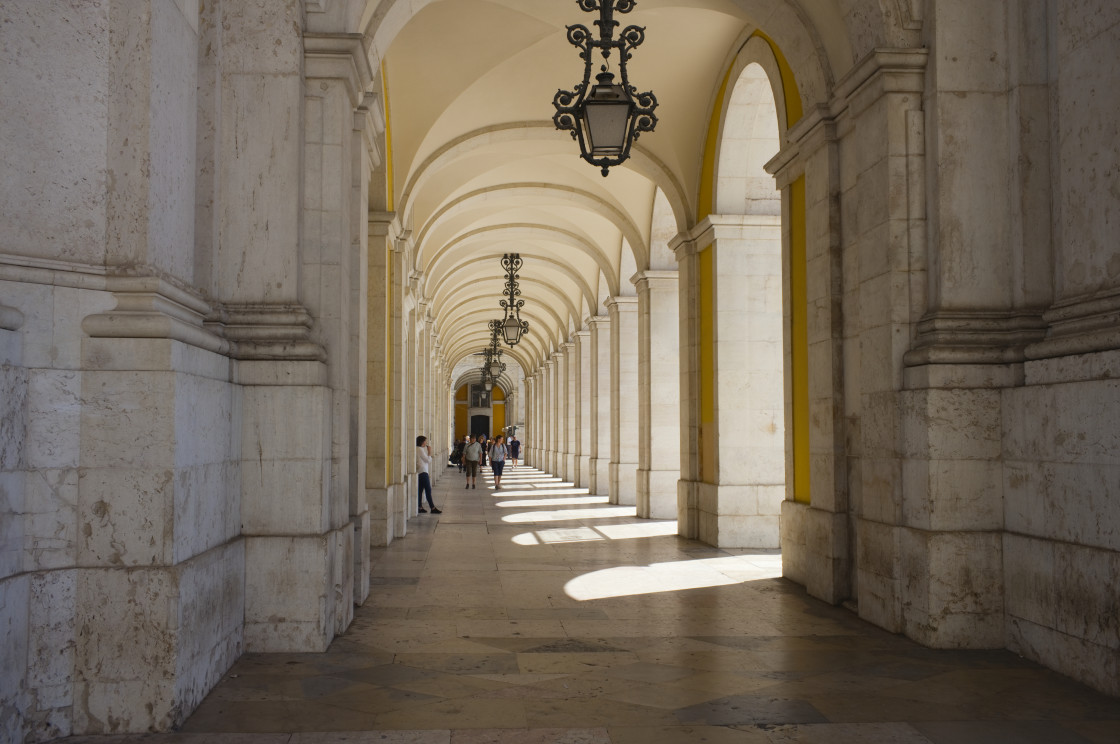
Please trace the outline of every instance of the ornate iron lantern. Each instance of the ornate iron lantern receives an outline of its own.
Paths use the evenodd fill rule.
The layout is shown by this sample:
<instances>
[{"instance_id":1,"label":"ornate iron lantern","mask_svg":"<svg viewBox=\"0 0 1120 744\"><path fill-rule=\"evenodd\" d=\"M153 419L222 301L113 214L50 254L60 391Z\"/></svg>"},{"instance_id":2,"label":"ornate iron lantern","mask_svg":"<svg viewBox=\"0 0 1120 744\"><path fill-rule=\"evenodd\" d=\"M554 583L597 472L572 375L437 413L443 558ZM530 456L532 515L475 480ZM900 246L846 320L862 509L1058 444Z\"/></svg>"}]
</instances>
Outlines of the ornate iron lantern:
<instances>
[{"instance_id":1,"label":"ornate iron lantern","mask_svg":"<svg viewBox=\"0 0 1120 744\"><path fill-rule=\"evenodd\" d=\"M501 260L501 264L507 275L505 288L502 293L506 297L498 303L505 312L504 319L497 321L502 338L508 346L513 347L519 342L524 334L528 331L529 325L528 321L520 319L520 310L525 301L519 298L521 294L517 280L519 276L518 272L523 264L520 254L505 254ZM495 331L493 321L490 328Z\"/></svg>"},{"instance_id":2,"label":"ornate iron lantern","mask_svg":"<svg viewBox=\"0 0 1120 744\"><path fill-rule=\"evenodd\" d=\"M507 366L501 362L501 351L498 340L501 321L497 320L491 320L488 325L492 332L490 344L483 351L484 361L481 371L482 381L489 392Z\"/></svg>"},{"instance_id":3,"label":"ornate iron lantern","mask_svg":"<svg viewBox=\"0 0 1120 744\"><path fill-rule=\"evenodd\" d=\"M613 19L613 13L629 13L636 4L635 0L577 0L577 4L586 12L600 11L600 20L594 22L599 32L599 40L594 39L591 30L581 24L567 26L567 40L579 49L585 64L583 79L572 91L558 90L553 101L556 112L553 118L556 129L571 131L572 137L579 142L582 158L601 168L603 177L607 176L609 167L620 164L629 158L632 144L642 132L653 131L657 123L655 95L650 91L640 93L628 80L627 63L631 57L631 51L645 41L644 27L629 25L614 39L614 32L619 23ZM603 64L593 86L590 80L594 51L599 50L605 62L609 61L610 52L617 49L619 58L618 66L620 81L615 82L613 73Z\"/></svg>"}]
</instances>

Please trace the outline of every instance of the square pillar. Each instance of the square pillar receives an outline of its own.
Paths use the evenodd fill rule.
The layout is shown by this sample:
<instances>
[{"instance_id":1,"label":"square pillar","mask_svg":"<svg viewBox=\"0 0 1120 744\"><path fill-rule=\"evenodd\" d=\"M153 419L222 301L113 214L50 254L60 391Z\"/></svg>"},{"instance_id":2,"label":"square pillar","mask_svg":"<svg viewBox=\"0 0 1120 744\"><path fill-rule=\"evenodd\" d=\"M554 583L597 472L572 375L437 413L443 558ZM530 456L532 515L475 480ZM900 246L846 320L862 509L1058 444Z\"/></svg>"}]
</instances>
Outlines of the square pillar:
<instances>
[{"instance_id":1,"label":"square pillar","mask_svg":"<svg viewBox=\"0 0 1120 744\"><path fill-rule=\"evenodd\" d=\"M638 298L634 296L610 297L605 303L611 320L610 372L611 396L611 448L609 498L611 504L636 505L638 456Z\"/></svg>"},{"instance_id":2,"label":"square pillar","mask_svg":"<svg viewBox=\"0 0 1120 744\"><path fill-rule=\"evenodd\" d=\"M611 337L611 322L609 316L595 316L588 319L590 330L590 370L589 453L589 489L592 494L609 495L611 443L611 402L612 398L610 353Z\"/></svg>"},{"instance_id":3,"label":"square pillar","mask_svg":"<svg viewBox=\"0 0 1120 744\"><path fill-rule=\"evenodd\" d=\"M637 496L637 515L644 518L677 519L677 483L681 476L681 456L679 439L680 411L678 271L645 271L634 277L638 295L638 392L639 398Z\"/></svg>"}]
</instances>

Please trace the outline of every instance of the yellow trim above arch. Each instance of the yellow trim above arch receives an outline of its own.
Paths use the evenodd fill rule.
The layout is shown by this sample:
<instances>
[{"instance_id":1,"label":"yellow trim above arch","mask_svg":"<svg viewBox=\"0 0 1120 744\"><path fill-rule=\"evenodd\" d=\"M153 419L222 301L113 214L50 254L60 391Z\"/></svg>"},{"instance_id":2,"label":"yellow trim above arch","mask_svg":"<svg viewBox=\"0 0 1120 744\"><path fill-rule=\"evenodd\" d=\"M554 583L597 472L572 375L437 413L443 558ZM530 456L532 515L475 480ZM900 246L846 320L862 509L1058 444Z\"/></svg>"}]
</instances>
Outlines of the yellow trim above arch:
<instances>
[{"instance_id":1,"label":"yellow trim above arch","mask_svg":"<svg viewBox=\"0 0 1120 744\"><path fill-rule=\"evenodd\" d=\"M392 142L391 113L387 72L387 60L381 59L381 75L384 106L385 128L386 197L386 210L391 213L394 209L394 176Z\"/></svg>"},{"instance_id":2,"label":"yellow trim above arch","mask_svg":"<svg viewBox=\"0 0 1120 744\"><path fill-rule=\"evenodd\" d=\"M787 128L792 126L803 117L803 108L800 94L793 71L778 45L767 35L761 31L756 31L751 35L763 39L770 47L776 60L781 78L787 121Z\"/></svg>"},{"instance_id":3,"label":"yellow trim above arch","mask_svg":"<svg viewBox=\"0 0 1120 744\"><path fill-rule=\"evenodd\" d=\"M698 200L698 221L703 219L710 215L713 208L715 172L723 104L731 72L730 67L725 74L716 97L707 132Z\"/></svg>"}]
</instances>

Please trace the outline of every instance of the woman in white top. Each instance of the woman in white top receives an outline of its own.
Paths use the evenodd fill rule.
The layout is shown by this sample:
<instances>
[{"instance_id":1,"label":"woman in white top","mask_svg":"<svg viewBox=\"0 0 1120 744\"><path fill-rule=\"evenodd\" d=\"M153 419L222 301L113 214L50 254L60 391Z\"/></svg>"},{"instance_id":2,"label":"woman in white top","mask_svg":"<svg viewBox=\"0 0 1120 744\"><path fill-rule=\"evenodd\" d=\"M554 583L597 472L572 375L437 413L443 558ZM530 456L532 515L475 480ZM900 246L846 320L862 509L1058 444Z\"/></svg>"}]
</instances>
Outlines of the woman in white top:
<instances>
[{"instance_id":1,"label":"woman in white top","mask_svg":"<svg viewBox=\"0 0 1120 744\"><path fill-rule=\"evenodd\" d=\"M432 459L430 446L427 442L427 438L421 435L417 437L416 443L417 447L418 489L418 513L429 513L424 507L424 497L426 493L428 505L432 514L440 514L441 510L436 508L433 501L429 470Z\"/></svg>"}]
</instances>

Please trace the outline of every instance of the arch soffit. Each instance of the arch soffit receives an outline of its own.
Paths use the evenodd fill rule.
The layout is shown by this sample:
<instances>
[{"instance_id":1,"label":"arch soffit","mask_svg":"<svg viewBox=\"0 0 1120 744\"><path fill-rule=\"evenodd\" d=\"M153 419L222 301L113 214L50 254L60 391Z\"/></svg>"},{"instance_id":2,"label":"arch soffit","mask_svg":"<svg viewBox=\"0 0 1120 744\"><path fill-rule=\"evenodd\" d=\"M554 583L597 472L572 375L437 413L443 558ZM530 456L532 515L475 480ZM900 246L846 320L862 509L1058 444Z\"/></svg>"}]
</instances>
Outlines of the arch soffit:
<instances>
[{"instance_id":1,"label":"arch soffit","mask_svg":"<svg viewBox=\"0 0 1120 744\"><path fill-rule=\"evenodd\" d=\"M452 385L451 392L454 392L464 385L481 382L481 373L477 370L466 370L459 374ZM498 379L497 386L501 388L506 397L506 402L512 394L514 388L513 381L509 379L507 374L503 373Z\"/></svg>"},{"instance_id":2,"label":"arch soffit","mask_svg":"<svg viewBox=\"0 0 1120 744\"><path fill-rule=\"evenodd\" d=\"M465 262L478 260L478 254L473 254L466 250L454 250L470 242L495 237L503 239L516 237L550 243L574 249L594 260L600 272L606 275L615 287L619 283L618 275L605 256L581 236L558 227L533 224L520 224L510 223L484 227L461 235L440 248L425 267L425 271L436 277L441 277L462 267ZM543 261L558 268L563 268L574 276L579 276L570 267L544 253L522 250L523 257L530 257L535 261ZM489 252L485 256L499 258L505 253ZM581 278L578 283L587 287L587 282Z\"/></svg>"},{"instance_id":3,"label":"arch soffit","mask_svg":"<svg viewBox=\"0 0 1120 744\"><path fill-rule=\"evenodd\" d=\"M438 303L445 285L464 272L457 270L464 268L466 264L501 259L504 254L496 252L482 253L471 253L467 251L460 251L461 258L437 270L433 265L428 268L433 279L426 284L428 295L434 303ZM546 255L524 254L533 258L534 263L542 262L548 265L549 271L559 273L576 285L584 302L593 295L593 290L584 277L562 262ZM519 287L522 282L534 280L522 277L519 281Z\"/></svg>"},{"instance_id":4,"label":"arch soffit","mask_svg":"<svg viewBox=\"0 0 1120 744\"><path fill-rule=\"evenodd\" d=\"M445 312L441 312L441 318L445 318L442 329L448 338L457 338L457 333L476 334L485 344L489 339L489 330L483 331L467 330L467 326L472 324L477 325L480 320L473 314L485 312L483 308L471 307L479 300L475 299L465 300L453 306L448 306ZM564 319L549 305L542 304L531 310L523 310L524 319L530 322L530 337L535 338L543 337L551 339L557 336L559 329L565 326Z\"/></svg>"},{"instance_id":5,"label":"arch soffit","mask_svg":"<svg viewBox=\"0 0 1120 744\"><path fill-rule=\"evenodd\" d=\"M736 126L729 121L728 111L734 96L736 85L746 68L752 64L758 64L765 73L769 83L778 120L778 127L780 146L784 146L789 125L784 96L784 87L777 60L770 45L763 39L757 36L750 36L740 49L731 66L728 80L729 84L720 103L719 130L717 135L715 155L715 170L713 174L713 205L724 203L719 192L720 180L719 166L723 161L723 150L729 141L729 129Z\"/></svg>"},{"instance_id":6,"label":"arch soffit","mask_svg":"<svg viewBox=\"0 0 1120 744\"><path fill-rule=\"evenodd\" d=\"M534 141L542 144L542 154L553 152L571 154L571 138L556 130L552 120L511 122L497 126L478 129L451 140L429 155L410 175L400 197L400 211L410 216L414 202L412 195L418 193L429 180L436 178L443 169L458 159L483 148L498 148L514 142ZM630 160L622 167L636 172L664 191L677 214L686 222L691 201L686 197L683 184L667 165L637 142L632 149Z\"/></svg>"},{"instance_id":7,"label":"arch soffit","mask_svg":"<svg viewBox=\"0 0 1120 744\"><path fill-rule=\"evenodd\" d=\"M495 186L465 194L444 205L417 233L417 256L422 255L427 236L431 234L439 224L462 210L473 208L484 202L498 199L521 200L528 198L537 199L549 204L561 204L593 213L605 219L617 228L634 249L636 264L643 266L648 265L648 251L640 231L631 219L616 205L608 203L589 192L547 183L515 183ZM600 263L601 268L608 269L610 264ZM442 246L440 252L446 251L448 246ZM429 265L435 262L435 255ZM593 250L592 255L600 253Z\"/></svg>"},{"instance_id":8,"label":"arch soffit","mask_svg":"<svg viewBox=\"0 0 1120 744\"><path fill-rule=\"evenodd\" d=\"M453 370L457 365L468 361L479 351L478 339L466 339L454 345L447 353L447 358L455 360L451 365ZM513 360L523 370L528 368L528 364L531 360L531 356L526 352L521 350L519 345L513 349L503 346L503 357ZM481 356L479 361L475 368L481 368Z\"/></svg>"},{"instance_id":9,"label":"arch soffit","mask_svg":"<svg viewBox=\"0 0 1120 744\"><path fill-rule=\"evenodd\" d=\"M484 311L462 306L459 313L451 316L444 329L446 337L458 344L460 335L468 336L473 339L472 343L477 343L484 346L489 343L490 333L485 323L480 323L478 315ZM529 321L531 328L528 338L529 348L537 347L544 341L537 343L536 339L547 339L551 341L559 337L564 326L558 315L550 308L546 308L544 313L526 313L523 318ZM455 312L449 309L449 313Z\"/></svg>"},{"instance_id":10,"label":"arch soffit","mask_svg":"<svg viewBox=\"0 0 1120 744\"><path fill-rule=\"evenodd\" d=\"M470 363L471 358L475 356L478 350L478 346L467 343L462 343L457 345L448 352L448 359L457 359L456 364L467 362ZM531 359L526 352L512 353L508 350L503 352L503 361L514 361L522 369L526 368ZM482 357L477 357L477 364L473 365L477 368L481 368Z\"/></svg>"}]
</instances>

